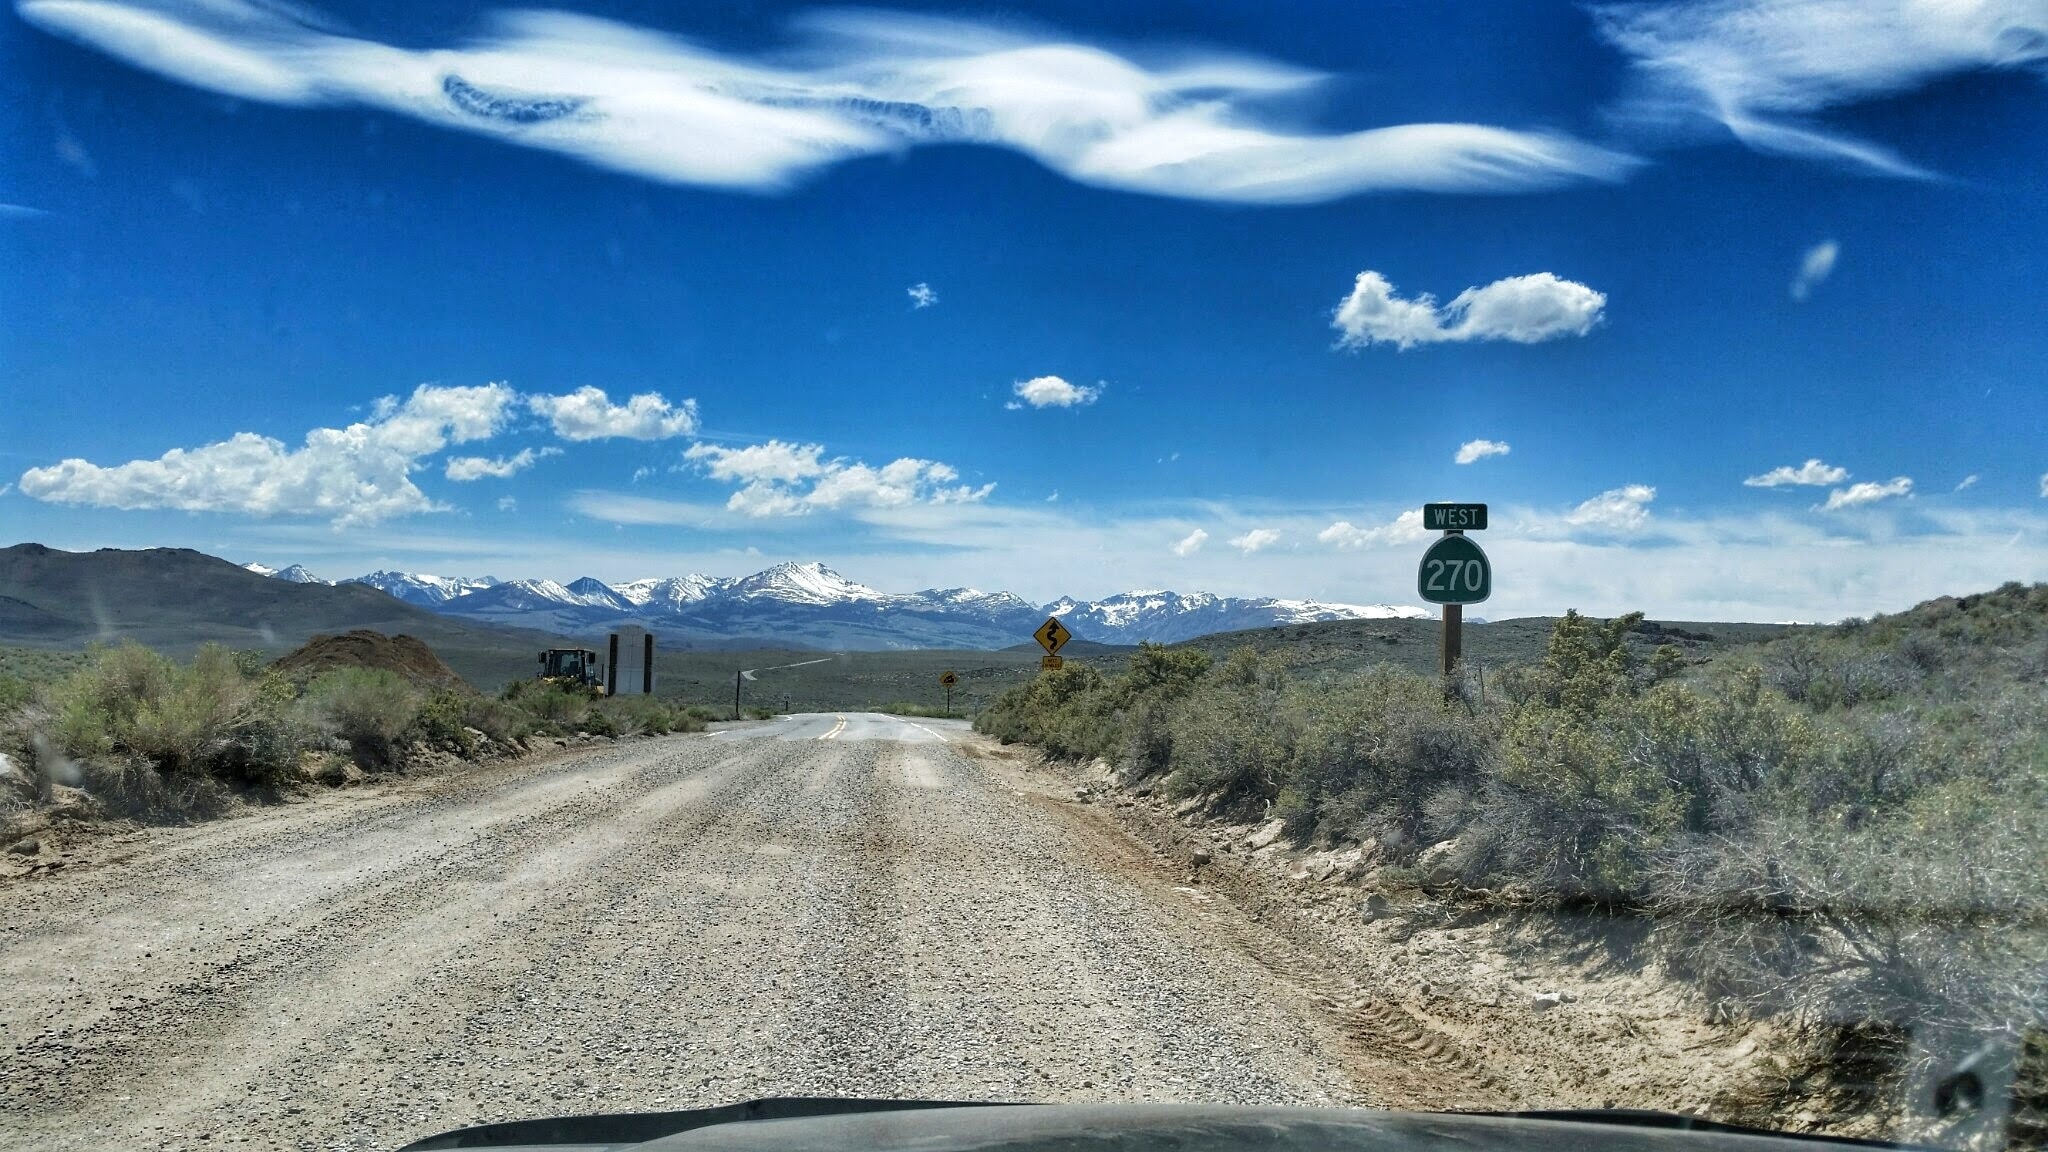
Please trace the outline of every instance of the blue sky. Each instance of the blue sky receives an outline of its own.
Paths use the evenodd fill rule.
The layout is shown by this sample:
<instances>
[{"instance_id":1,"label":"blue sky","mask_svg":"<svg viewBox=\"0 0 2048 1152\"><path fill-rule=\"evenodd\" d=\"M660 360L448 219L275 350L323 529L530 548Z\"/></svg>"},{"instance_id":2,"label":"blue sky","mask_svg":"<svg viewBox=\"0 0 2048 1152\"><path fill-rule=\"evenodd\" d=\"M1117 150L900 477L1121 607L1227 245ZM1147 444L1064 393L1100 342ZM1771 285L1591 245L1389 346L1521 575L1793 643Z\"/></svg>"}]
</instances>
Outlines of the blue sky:
<instances>
[{"instance_id":1,"label":"blue sky","mask_svg":"<svg viewBox=\"0 0 2048 1152\"><path fill-rule=\"evenodd\" d=\"M1829 619L2048 574L2048 330L2039 309L2048 242L2048 25L2035 4L1732 3L1643 6L1260 5L1229 12L1070 4L868 9L608 5L577 14L449 7L25 0L0 28L0 236L1 536L67 547L178 545L338 576L376 569L620 579L818 559L885 589L972 584L1046 599L1150 587L1411 603L1421 502L1461 498L1493 504L1494 615L1642 608L1670 618Z\"/></svg>"}]
</instances>

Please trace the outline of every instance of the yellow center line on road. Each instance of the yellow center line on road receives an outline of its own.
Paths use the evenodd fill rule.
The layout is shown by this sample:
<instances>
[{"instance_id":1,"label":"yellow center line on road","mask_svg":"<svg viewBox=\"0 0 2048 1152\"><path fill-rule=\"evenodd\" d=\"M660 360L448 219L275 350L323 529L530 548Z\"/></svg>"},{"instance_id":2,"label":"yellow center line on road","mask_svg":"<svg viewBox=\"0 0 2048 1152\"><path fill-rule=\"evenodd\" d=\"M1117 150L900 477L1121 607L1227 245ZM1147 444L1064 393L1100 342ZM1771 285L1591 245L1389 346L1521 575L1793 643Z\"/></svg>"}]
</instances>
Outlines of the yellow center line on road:
<instances>
[{"instance_id":1,"label":"yellow center line on road","mask_svg":"<svg viewBox=\"0 0 2048 1152\"><path fill-rule=\"evenodd\" d=\"M832 730L816 738L820 740L832 740L843 732L847 726L847 722L844 716L835 714L837 724Z\"/></svg>"}]
</instances>

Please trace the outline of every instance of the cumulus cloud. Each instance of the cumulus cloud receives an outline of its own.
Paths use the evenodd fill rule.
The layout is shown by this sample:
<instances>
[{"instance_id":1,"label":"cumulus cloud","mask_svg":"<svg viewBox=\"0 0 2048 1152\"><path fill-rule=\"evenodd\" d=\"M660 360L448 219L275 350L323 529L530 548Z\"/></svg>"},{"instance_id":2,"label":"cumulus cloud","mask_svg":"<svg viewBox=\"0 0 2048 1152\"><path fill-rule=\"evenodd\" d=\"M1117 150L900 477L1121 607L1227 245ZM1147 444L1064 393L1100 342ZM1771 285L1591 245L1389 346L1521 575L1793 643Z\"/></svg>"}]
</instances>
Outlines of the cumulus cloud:
<instances>
[{"instance_id":1,"label":"cumulus cloud","mask_svg":"<svg viewBox=\"0 0 2048 1152\"><path fill-rule=\"evenodd\" d=\"M1227 542L1247 555L1254 554L1271 546L1279 541L1281 534L1278 530L1261 528L1250 530L1238 537L1231 539Z\"/></svg>"},{"instance_id":2,"label":"cumulus cloud","mask_svg":"<svg viewBox=\"0 0 2048 1152\"><path fill-rule=\"evenodd\" d=\"M507 478L531 466L541 459L561 454L561 449L552 447L537 449L527 448L510 457L491 458L478 456L454 457L446 461L445 474L450 481L465 482L487 478Z\"/></svg>"},{"instance_id":3,"label":"cumulus cloud","mask_svg":"<svg viewBox=\"0 0 2048 1152\"><path fill-rule=\"evenodd\" d=\"M1815 245L1803 254L1799 267L1789 288L1790 296L1797 301L1803 301L1809 298L1813 289L1828 278L1834 269L1840 251L1836 242L1829 240Z\"/></svg>"},{"instance_id":4,"label":"cumulus cloud","mask_svg":"<svg viewBox=\"0 0 2048 1152\"><path fill-rule=\"evenodd\" d=\"M1073 407L1090 405L1100 398L1102 386L1080 386L1072 384L1058 376L1047 375L1016 383L1013 387L1013 395L1017 398L1005 406L1013 410L1027 406L1040 409L1051 407Z\"/></svg>"},{"instance_id":5,"label":"cumulus cloud","mask_svg":"<svg viewBox=\"0 0 2048 1152\"><path fill-rule=\"evenodd\" d=\"M1347 521L1337 521L1320 531L1317 536L1318 541L1346 550L1361 548L1371 545L1409 543L1425 538L1428 534L1423 524L1423 517L1420 509L1402 512L1392 523L1377 527L1358 527Z\"/></svg>"},{"instance_id":6,"label":"cumulus cloud","mask_svg":"<svg viewBox=\"0 0 2048 1152\"><path fill-rule=\"evenodd\" d=\"M1589 287L1545 272L1502 279L1483 286L1468 288L1441 308L1430 293L1403 300L1385 275L1369 270L1358 274L1352 292L1338 305L1331 326L1340 332L1339 347L1358 348L1388 342L1403 350L1422 344L1491 340L1531 343L1587 334L1601 320L1607 296Z\"/></svg>"},{"instance_id":7,"label":"cumulus cloud","mask_svg":"<svg viewBox=\"0 0 2048 1152\"><path fill-rule=\"evenodd\" d=\"M1830 511L1867 505L1888 499L1911 495L1914 482L1908 477L1901 476L1884 483L1862 482L1831 491L1822 509Z\"/></svg>"},{"instance_id":8,"label":"cumulus cloud","mask_svg":"<svg viewBox=\"0 0 2048 1152\"><path fill-rule=\"evenodd\" d=\"M1173 552L1178 557L1187 557L1200 550L1210 536L1205 530L1197 528L1184 537L1171 547Z\"/></svg>"},{"instance_id":9,"label":"cumulus cloud","mask_svg":"<svg viewBox=\"0 0 2048 1152\"><path fill-rule=\"evenodd\" d=\"M1344 549L1360 548L1379 539L1377 530L1357 527L1347 521L1337 521L1318 533L1317 540Z\"/></svg>"},{"instance_id":10,"label":"cumulus cloud","mask_svg":"<svg viewBox=\"0 0 2048 1152\"><path fill-rule=\"evenodd\" d=\"M824 166L918 146L964 144L1013 149L1080 183L1162 195L1235 202L1308 203L1377 190L1508 191L1623 177L1637 161L1559 133L1463 123L1412 123L1349 131L1304 129L1283 121L1275 107L1328 79L1310 70L1240 55L1180 48L1138 58L1058 35L1010 31L990 23L875 12L813 13L797 20L798 41L755 55L718 48L622 23L553 11L500 12L467 42L412 46L333 32L291 9L236 0L24 0L18 13L38 28L187 85L278 106L367 107L661 181L760 191L776 190Z\"/></svg>"},{"instance_id":11,"label":"cumulus cloud","mask_svg":"<svg viewBox=\"0 0 2048 1152\"><path fill-rule=\"evenodd\" d=\"M1511 446L1506 442L1483 439L1477 439L1461 444L1455 456L1455 464L1468 465L1491 456L1510 454Z\"/></svg>"},{"instance_id":12,"label":"cumulus cloud","mask_svg":"<svg viewBox=\"0 0 2048 1152\"><path fill-rule=\"evenodd\" d=\"M1692 4L1613 4L1595 8L1597 28L1632 61L1638 88L1626 114L1651 126L1680 133L1716 124L1756 151L1836 162L1892 176L1922 177L1928 173L1888 148L1827 127L1818 117L1831 110L1912 91L1944 78L1988 70L2039 70L2048 59L2048 12L2035 0L1972 0L1937 4L1924 0L1709 0Z\"/></svg>"},{"instance_id":13,"label":"cumulus cloud","mask_svg":"<svg viewBox=\"0 0 2048 1152\"><path fill-rule=\"evenodd\" d=\"M1564 518L1567 525L1599 531L1624 532L1637 530L1648 522L1647 505L1655 499L1656 489L1649 485L1632 484L1603 492L1583 502Z\"/></svg>"},{"instance_id":14,"label":"cumulus cloud","mask_svg":"<svg viewBox=\"0 0 2048 1152\"><path fill-rule=\"evenodd\" d=\"M826 458L822 445L771 441L738 449L704 443L694 444L683 454L713 479L740 485L727 501L727 509L754 517L798 516L818 510L902 507L913 504L952 504L980 502L996 487L991 483L979 487L957 484L959 472L945 463L905 457L879 467L843 458Z\"/></svg>"},{"instance_id":15,"label":"cumulus cloud","mask_svg":"<svg viewBox=\"0 0 2048 1152\"><path fill-rule=\"evenodd\" d=\"M625 404L613 404L603 389L586 386L564 395L536 395L526 398L531 412L549 419L556 434L567 441L585 441L608 438L655 440L692 435L698 430L697 403L689 398L673 405L657 392L632 395Z\"/></svg>"},{"instance_id":16,"label":"cumulus cloud","mask_svg":"<svg viewBox=\"0 0 2048 1152\"><path fill-rule=\"evenodd\" d=\"M468 387L421 386L403 401L387 396L373 406L371 419L340 429L313 429L297 449L270 437L245 432L195 449L173 449L158 458L104 467L76 458L25 472L18 481L25 495L49 502L111 508L230 512L258 515L315 515L331 517L337 528L441 509L411 481L412 470L447 446L484 439L496 434L509 418L517 396L503 384Z\"/></svg>"},{"instance_id":17,"label":"cumulus cloud","mask_svg":"<svg viewBox=\"0 0 2048 1152\"><path fill-rule=\"evenodd\" d=\"M1743 485L1753 487L1772 488L1788 486L1826 486L1840 483L1851 475L1846 468L1828 465L1815 457L1798 466L1781 466L1743 480Z\"/></svg>"},{"instance_id":18,"label":"cumulus cloud","mask_svg":"<svg viewBox=\"0 0 2048 1152\"><path fill-rule=\"evenodd\" d=\"M934 305L939 302L939 297L936 291L924 282L920 282L907 289L907 293L911 300L914 310L923 309Z\"/></svg>"}]
</instances>

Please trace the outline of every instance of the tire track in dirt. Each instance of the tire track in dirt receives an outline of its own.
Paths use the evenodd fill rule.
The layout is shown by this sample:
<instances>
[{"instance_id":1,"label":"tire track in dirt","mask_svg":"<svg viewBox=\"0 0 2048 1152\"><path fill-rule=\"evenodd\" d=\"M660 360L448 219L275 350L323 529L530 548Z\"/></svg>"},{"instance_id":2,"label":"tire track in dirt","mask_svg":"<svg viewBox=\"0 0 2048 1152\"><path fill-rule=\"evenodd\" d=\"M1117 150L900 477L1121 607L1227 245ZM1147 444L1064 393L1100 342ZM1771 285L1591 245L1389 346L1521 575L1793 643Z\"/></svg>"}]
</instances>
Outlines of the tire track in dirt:
<instances>
[{"instance_id":1,"label":"tire track in dirt","mask_svg":"<svg viewBox=\"0 0 2048 1152\"><path fill-rule=\"evenodd\" d=\"M1355 1082L1365 1087L1370 1103L1386 1107L1498 1109L1512 1105L1493 1071L1452 1035L1404 1006L1394 988L1331 964L1331 945L1317 938L1314 926L1288 914L1258 884L1227 867L1204 869L1199 880L1191 878L1186 864L1169 853L1184 849L1185 833L1143 812L1072 803L1073 791L1003 755L985 759L1007 784L1051 819L1070 825L1100 867L1152 892L1162 904L1179 906L1211 936L1297 991L1306 1005L1339 1030L1339 1048Z\"/></svg>"}]
</instances>

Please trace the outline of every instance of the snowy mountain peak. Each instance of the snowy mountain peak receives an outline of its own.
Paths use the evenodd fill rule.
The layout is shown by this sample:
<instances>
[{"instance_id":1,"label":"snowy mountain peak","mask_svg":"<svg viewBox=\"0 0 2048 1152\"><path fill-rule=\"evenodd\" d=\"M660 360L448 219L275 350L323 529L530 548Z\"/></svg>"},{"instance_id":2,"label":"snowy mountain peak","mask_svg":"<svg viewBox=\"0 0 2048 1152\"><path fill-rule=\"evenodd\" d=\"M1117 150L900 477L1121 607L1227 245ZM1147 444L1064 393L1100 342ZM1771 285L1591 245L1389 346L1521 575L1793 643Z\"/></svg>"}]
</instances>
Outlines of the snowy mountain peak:
<instances>
[{"instance_id":1,"label":"snowy mountain peak","mask_svg":"<svg viewBox=\"0 0 2048 1152\"><path fill-rule=\"evenodd\" d=\"M676 638L803 643L827 648L1002 647L1023 641L1046 614L1058 615L1079 638L1111 644L1174 643L1218 632L1337 620L1429 617L1423 608L1382 604L1360 605L1297 599L1223 597L1212 593L1139 588L1094 601L1064 598L1040 606L1010 593L955 587L892 595L855 582L823 564L789 562L735 580L707 576L651 577L611 585L587 575L565 585L549 579L499 580L384 571L353 578L404 601L450 615L576 635L637 621ZM281 579L324 583L297 565L280 571L249 564L249 570Z\"/></svg>"},{"instance_id":2,"label":"snowy mountain peak","mask_svg":"<svg viewBox=\"0 0 2048 1152\"><path fill-rule=\"evenodd\" d=\"M786 602L819 605L855 602L875 602L892 599L877 590L853 582L821 563L802 563L786 562L734 582L730 590L732 594L747 599L769 598Z\"/></svg>"},{"instance_id":3,"label":"snowy mountain peak","mask_svg":"<svg viewBox=\"0 0 2048 1152\"><path fill-rule=\"evenodd\" d=\"M294 583L311 584L327 584L331 582L317 576L306 569L303 565L294 564L282 569L276 569L257 563L252 563L242 566L247 570L260 575Z\"/></svg>"},{"instance_id":4,"label":"snowy mountain peak","mask_svg":"<svg viewBox=\"0 0 2048 1152\"><path fill-rule=\"evenodd\" d=\"M733 581L692 573L682 577L644 578L613 585L613 590L637 606L672 610L701 601L730 585Z\"/></svg>"},{"instance_id":5,"label":"snowy mountain peak","mask_svg":"<svg viewBox=\"0 0 2048 1152\"><path fill-rule=\"evenodd\" d=\"M497 585L499 581L492 577L444 577L423 573L409 573L385 570L347 579L342 583L359 583L374 587L402 601L420 606L433 608L462 595Z\"/></svg>"}]
</instances>

